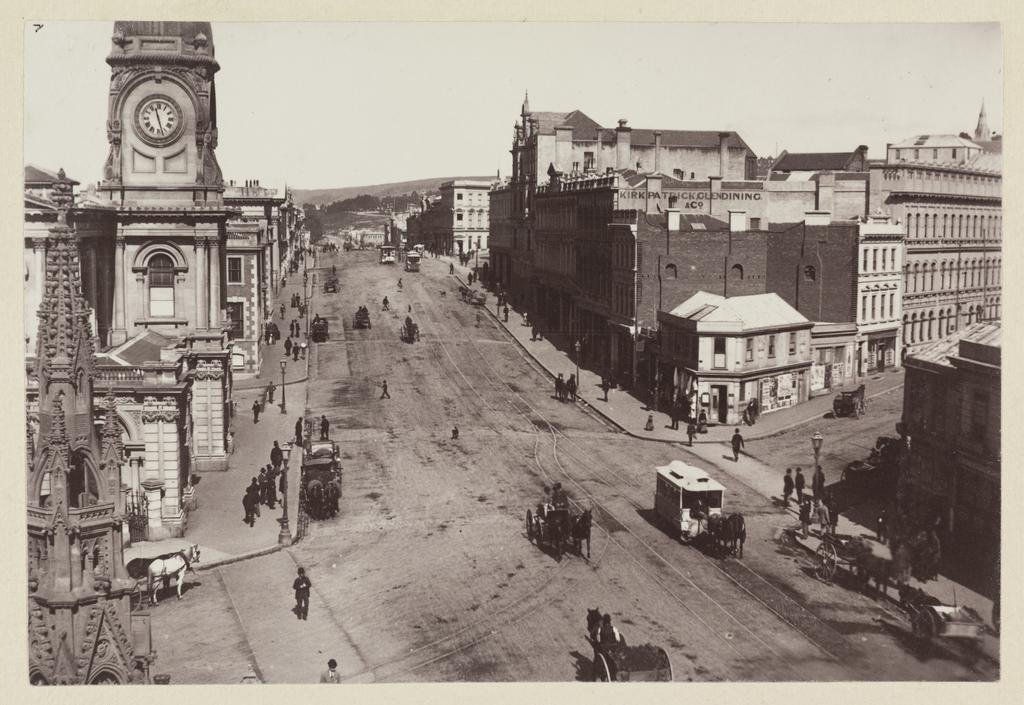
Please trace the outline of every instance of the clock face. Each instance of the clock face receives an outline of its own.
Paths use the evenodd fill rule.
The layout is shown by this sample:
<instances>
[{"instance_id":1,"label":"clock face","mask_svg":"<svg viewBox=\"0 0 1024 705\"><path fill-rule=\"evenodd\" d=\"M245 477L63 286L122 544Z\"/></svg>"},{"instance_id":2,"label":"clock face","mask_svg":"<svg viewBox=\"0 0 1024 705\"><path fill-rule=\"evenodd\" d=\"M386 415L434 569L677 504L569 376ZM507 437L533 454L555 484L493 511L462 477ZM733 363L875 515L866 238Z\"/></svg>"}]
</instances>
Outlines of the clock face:
<instances>
[{"instance_id":1,"label":"clock face","mask_svg":"<svg viewBox=\"0 0 1024 705\"><path fill-rule=\"evenodd\" d=\"M137 110L136 119L139 134L144 140L153 144L167 144L176 138L180 132L183 122L181 110L174 101L165 96L152 96L141 102Z\"/></svg>"}]
</instances>

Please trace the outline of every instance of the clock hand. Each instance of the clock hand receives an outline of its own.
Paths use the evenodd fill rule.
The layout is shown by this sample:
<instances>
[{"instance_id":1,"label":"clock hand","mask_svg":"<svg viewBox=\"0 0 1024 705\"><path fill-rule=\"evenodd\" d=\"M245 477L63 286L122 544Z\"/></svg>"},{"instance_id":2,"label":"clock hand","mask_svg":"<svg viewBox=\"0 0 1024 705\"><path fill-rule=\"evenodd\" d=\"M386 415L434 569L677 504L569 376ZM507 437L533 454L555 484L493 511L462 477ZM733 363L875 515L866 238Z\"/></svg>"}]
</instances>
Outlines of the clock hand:
<instances>
[{"instance_id":1,"label":"clock hand","mask_svg":"<svg viewBox=\"0 0 1024 705\"><path fill-rule=\"evenodd\" d=\"M159 110L155 110L154 112L157 118L158 123L160 132L163 133L164 129L161 118L160 119L160 114Z\"/></svg>"}]
</instances>

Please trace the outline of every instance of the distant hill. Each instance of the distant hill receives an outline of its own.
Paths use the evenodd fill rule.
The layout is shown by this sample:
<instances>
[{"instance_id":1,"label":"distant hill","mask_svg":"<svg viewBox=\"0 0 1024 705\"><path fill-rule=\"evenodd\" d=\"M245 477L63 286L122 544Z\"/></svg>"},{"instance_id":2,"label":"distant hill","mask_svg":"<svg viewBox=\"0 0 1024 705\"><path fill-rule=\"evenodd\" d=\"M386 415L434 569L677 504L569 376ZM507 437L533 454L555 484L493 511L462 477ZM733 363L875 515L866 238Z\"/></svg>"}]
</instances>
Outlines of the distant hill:
<instances>
[{"instance_id":1,"label":"distant hill","mask_svg":"<svg viewBox=\"0 0 1024 705\"><path fill-rule=\"evenodd\" d=\"M418 180L361 186L326 189L292 189L294 199L297 204L324 205L334 202L347 199L366 194L379 197L408 194L414 191L421 193L436 192L443 182L458 179L476 180L489 182L494 180L494 175L488 176L459 176L437 177Z\"/></svg>"}]
</instances>

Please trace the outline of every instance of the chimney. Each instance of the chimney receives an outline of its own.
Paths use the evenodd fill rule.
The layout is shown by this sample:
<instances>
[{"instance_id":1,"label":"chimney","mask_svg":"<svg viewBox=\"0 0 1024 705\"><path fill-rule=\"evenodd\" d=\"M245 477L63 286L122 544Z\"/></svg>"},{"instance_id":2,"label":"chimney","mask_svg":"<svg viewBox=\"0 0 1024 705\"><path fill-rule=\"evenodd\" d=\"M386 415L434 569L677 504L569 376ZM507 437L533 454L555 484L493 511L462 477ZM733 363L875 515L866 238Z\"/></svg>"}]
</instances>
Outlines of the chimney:
<instances>
[{"instance_id":1,"label":"chimney","mask_svg":"<svg viewBox=\"0 0 1024 705\"><path fill-rule=\"evenodd\" d=\"M655 141L654 150L654 171L658 172L660 168L661 139L662 133L661 131L654 131L654 137Z\"/></svg>"},{"instance_id":2,"label":"chimney","mask_svg":"<svg viewBox=\"0 0 1024 705\"><path fill-rule=\"evenodd\" d=\"M616 157L615 159L616 169L626 169L630 167L631 144L631 128L627 127L627 119L619 119L616 131Z\"/></svg>"},{"instance_id":3,"label":"chimney","mask_svg":"<svg viewBox=\"0 0 1024 705\"><path fill-rule=\"evenodd\" d=\"M667 209L667 229L670 231L678 231L680 228L681 214L679 209Z\"/></svg>"},{"instance_id":4,"label":"chimney","mask_svg":"<svg viewBox=\"0 0 1024 705\"><path fill-rule=\"evenodd\" d=\"M730 210L728 213L729 231L734 233L747 231L747 215L745 211L734 211Z\"/></svg>"},{"instance_id":5,"label":"chimney","mask_svg":"<svg viewBox=\"0 0 1024 705\"><path fill-rule=\"evenodd\" d=\"M816 210L805 212L805 225L812 226L828 226L831 222L831 213L828 211Z\"/></svg>"},{"instance_id":6,"label":"chimney","mask_svg":"<svg viewBox=\"0 0 1024 705\"><path fill-rule=\"evenodd\" d=\"M726 178L728 163L728 146L727 141L731 133L727 132L719 132L719 157L720 165L719 174L722 179Z\"/></svg>"}]
</instances>

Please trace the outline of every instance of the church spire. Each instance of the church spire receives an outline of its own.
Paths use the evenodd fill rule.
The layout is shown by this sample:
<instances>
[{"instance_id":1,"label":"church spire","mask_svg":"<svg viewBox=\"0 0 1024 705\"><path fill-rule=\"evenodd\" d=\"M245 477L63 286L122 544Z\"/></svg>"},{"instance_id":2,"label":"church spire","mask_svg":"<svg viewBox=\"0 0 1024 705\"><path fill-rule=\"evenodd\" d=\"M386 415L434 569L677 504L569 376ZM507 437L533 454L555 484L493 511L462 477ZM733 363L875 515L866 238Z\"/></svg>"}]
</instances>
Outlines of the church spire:
<instances>
[{"instance_id":1,"label":"church spire","mask_svg":"<svg viewBox=\"0 0 1024 705\"><path fill-rule=\"evenodd\" d=\"M977 126L974 133L975 140L982 141L991 141L991 131L988 125L984 101L983 99L981 106Z\"/></svg>"},{"instance_id":2,"label":"church spire","mask_svg":"<svg viewBox=\"0 0 1024 705\"><path fill-rule=\"evenodd\" d=\"M528 91L524 91L524 100L522 106L522 115L525 116L530 114L530 111L528 97Z\"/></svg>"}]
</instances>

